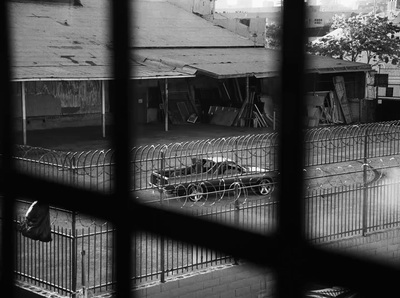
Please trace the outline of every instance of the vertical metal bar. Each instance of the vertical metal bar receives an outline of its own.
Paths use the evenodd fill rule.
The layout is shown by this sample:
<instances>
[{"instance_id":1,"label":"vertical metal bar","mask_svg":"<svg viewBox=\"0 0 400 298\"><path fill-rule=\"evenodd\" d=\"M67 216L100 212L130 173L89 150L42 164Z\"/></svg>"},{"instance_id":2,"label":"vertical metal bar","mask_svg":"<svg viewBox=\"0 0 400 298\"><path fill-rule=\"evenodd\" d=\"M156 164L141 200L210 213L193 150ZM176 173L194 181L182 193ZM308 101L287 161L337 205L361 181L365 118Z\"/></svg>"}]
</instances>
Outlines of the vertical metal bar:
<instances>
[{"instance_id":1,"label":"vertical metal bar","mask_svg":"<svg viewBox=\"0 0 400 298\"><path fill-rule=\"evenodd\" d=\"M102 135L104 139L106 136L106 123L105 112L106 114L105 107L105 82L103 79L101 82L101 100L102 118Z\"/></svg>"},{"instance_id":2,"label":"vertical metal bar","mask_svg":"<svg viewBox=\"0 0 400 298\"><path fill-rule=\"evenodd\" d=\"M54 225L55 236L56 239L55 240L54 238L52 242L52 246L53 264L53 268L52 273L53 279L52 277L53 284L56 284L56 263L57 265L56 258L56 240L57 238L58 241L59 233L58 235L59 229L59 227L57 227L57 232Z\"/></svg>"},{"instance_id":3,"label":"vertical metal bar","mask_svg":"<svg viewBox=\"0 0 400 298\"><path fill-rule=\"evenodd\" d=\"M104 227L100 226L100 245L99 247L100 251L99 255L102 256L103 256L103 228ZM100 261L99 268L100 268L99 273L100 271L99 278L99 284L102 285L102 281L103 263L103 259L104 258L100 257Z\"/></svg>"},{"instance_id":4,"label":"vertical metal bar","mask_svg":"<svg viewBox=\"0 0 400 298\"><path fill-rule=\"evenodd\" d=\"M367 174L368 166L368 128L365 132L364 141L364 150L363 171L363 217L362 232L363 236L366 236L367 231L368 217L368 183L367 185L368 173Z\"/></svg>"},{"instance_id":5,"label":"vertical metal bar","mask_svg":"<svg viewBox=\"0 0 400 298\"><path fill-rule=\"evenodd\" d=\"M166 133L169 130L168 123L169 104L168 84L168 80L166 77L165 82L165 100L164 104L165 128Z\"/></svg>"},{"instance_id":6,"label":"vertical metal bar","mask_svg":"<svg viewBox=\"0 0 400 298\"><path fill-rule=\"evenodd\" d=\"M26 145L27 143L27 127L26 108L26 100L25 87L25 83L23 80L21 83L21 99L22 125L23 140L23 144Z\"/></svg>"},{"instance_id":7,"label":"vertical metal bar","mask_svg":"<svg viewBox=\"0 0 400 298\"><path fill-rule=\"evenodd\" d=\"M107 221L106 228L106 239L105 241L107 246L106 253L106 259L105 270L106 286L106 290L108 290L108 286L109 282L108 278L109 274L108 272L110 264L109 263L109 248L108 250L109 244L109 225ZM83 243L83 240L82 238L82 242ZM82 244L82 246L84 245Z\"/></svg>"},{"instance_id":8,"label":"vertical metal bar","mask_svg":"<svg viewBox=\"0 0 400 298\"><path fill-rule=\"evenodd\" d=\"M148 255L148 232L144 231L143 231L145 234L145 251L144 255L145 259L144 264L144 269L146 278L147 280L148 268L148 261L147 263Z\"/></svg>"},{"instance_id":9,"label":"vertical metal bar","mask_svg":"<svg viewBox=\"0 0 400 298\"><path fill-rule=\"evenodd\" d=\"M86 279L89 283L90 279L90 251L89 249L90 247L88 242L86 245L89 252L88 251L86 260L87 264L87 277ZM88 231L87 235L84 236L84 238L82 238L82 246L83 248L84 239L86 238L90 239L90 234ZM84 229L82 229L82 234L83 236ZM114 281L113 278L112 281ZM114 248L113 251L114 253Z\"/></svg>"},{"instance_id":10,"label":"vertical metal bar","mask_svg":"<svg viewBox=\"0 0 400 298\"><path fill-rule=\"evenodd\" d=\"M163 234L161 234L160 237L160 270L161 274L160 279L163 284L165 281L165 238ZM159 189L160 193L160 201L161 207L163 204L163 199L164 179L161 178L165 176L165 151L161 150L160 154L161 154L160 166L161 170L160 172L162 175L162 177L160 177L160 185ZM167 78L166 80L166 99L167 97ZM167 117L166 119L166 126L167 124ZM167 98L165 102L167 103Z\"/></svg>"},{"instance_id":11,"label":"vertical metal bar","mask_svg":"<svg viewBox=\"0 0 400 298\"><path fill-rule=\"evenodd\" d=\"M71 268L72 272L71 289L73 293L72 297L76 297L77 285L77 255L76 234L76 212L72 210L72 220L71 239L71 243L72 247L71 254L71 260L72 264Z\"/></svg>"},{"instance_id":12,"label":"vertical metal bar","mask_svg":"<svg viewBox=\"0 0 400 298\"><path fill-rule=\"evenodd\" d=\"M88 270L87 275L88 275L87 279L89 282L90 278L90 275L92 270L89 270L90 267L91 269L90 257L92 253L91 250L91 235L90 228L89 226L87 233L86 238L87 236L87 243L88 259L87 257L88 262ZM93 254L95 255L94 252Z\"/></svg>"},{"instance_id":13,"label":"vertical metal bar","mask_svg":"<svg viewBox=\"0 0 400 298\"><path fill-rule=\"evenodd\" d=\"M85 254L85 250L82 250L81 255L81 281L83 290L83 294L85 298L87 298L87 291L85 275L85 264L84 260Z\"/></svg>"},{"instance_id":14,"label":"vertical metal bar","mask_svg":"<svg viewBox=\"0 0 400 298\"><path fill-rule=\"evenodd\" d=\"M94 237L93 244L94 248L93 249L93 280L97 280L96 276L97 272L96 268L97 260L96 256L97 252L97 228L95 224L94 228L93 239Z\"/></svg>"},{"instance_id":15,"label":"vertical metal bar","mask_svg":"<svg viewBox=\"0 0 400 298\"><path fill-rule=\"evenodd\" d=\"M64 229L65 228L61 227L61 236L59 233L59 236L57 238L57 262L55 267L57 268L56 271L57 281L56 286L59 286L60 284L60 269L59 264L61 259L60 252L60 248L61 246L60 241L60 237L61 239L63 232L64 234Z\"/></svg>"}]
</instances>

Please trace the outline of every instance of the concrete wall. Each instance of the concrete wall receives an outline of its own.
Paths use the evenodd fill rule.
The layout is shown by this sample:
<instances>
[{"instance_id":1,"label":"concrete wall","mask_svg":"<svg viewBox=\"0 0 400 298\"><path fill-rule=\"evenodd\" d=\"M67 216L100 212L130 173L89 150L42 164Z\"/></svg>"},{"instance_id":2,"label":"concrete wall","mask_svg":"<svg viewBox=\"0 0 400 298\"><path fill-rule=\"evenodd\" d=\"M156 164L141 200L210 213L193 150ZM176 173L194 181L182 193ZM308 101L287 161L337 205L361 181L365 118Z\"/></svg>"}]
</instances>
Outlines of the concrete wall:
<instances>
[{"instance_id":1,"label":"concrete wall","mask_svg":"<svg viewBox=\"0 0 400 298\"><path fill-rule=\"evenodd\" d=\"M26 110L28 116L61 115L81 114L100 113L102 104L101 91L101 81L89 80L87 81L39 81L25 82ZM21 117L21 83L19 82L14 84L14 92L13 96L15 111L15 117ZM106 92L106 111L109 111L109 100ZM108 89L106 83L106 90Z\"/></svg>"},{"instance_id":2,"label":"concrete wall","mask_svg":"<svg viewBox=\"0 0 400 298\"><path fill-rule=\"evenodd\" d=\"M210 298L223 297L229 298L234 297L272 297L274 289L273 275L267 270L263 270L247 264L240 265L222 266L219 269L212 271L208 270L200 271L199 273L185 276L181 278L170 280L162 284L159 283L145 288L138 289L134 291L135 297L162 298L179 298L206 297Z\"/></svg>"},{"instance_id":3,"label":"concrete wall","mask_svg":"<svg viewBox=\"0 0 400 298\"><path fill-rule=\"evenodd\" d=\"M78 115L52 116L45 116L30 118L27 119L27 130L41 130L59 128L74 127L93 126L97 126L101 127L102 123L102 114L76 114ZM22 118L14 119L14 127L16 131L22 131ZM112 115L106 113L106 125L112 124Z\"/></svg>"},{"instance_id":4,"label":"concrete wall","mask_svg":"<svg viewBox=\"0 0 400 298\"><path fill-rule=\"evenodd\" d=\"M351 254L355 254L358 256L363 256L374 259L379 261L386 262L393 264L400 264L400 229L394 229L385 231L373 233L364 237L360 236L322 244L321 246L327 249L345 252Z\"/></svg>"},{"instance_id":5,"label":"concrete wall","mask_svg":"<svg viewBox=\"0 0 400 298\"><path fill-rule=\"evenodd\" d=\"M167 1L171 3L186 10L186 11L191 12L205 16L212 15L214 10L215 0L169 0Z\"/></svg>"},{"instance_id":6,"label":"concrete wall","mask_svg":"<svg viewBox=\"0 0 400 298\"><path fill-rule=\"evenodd\" d=\"M249 39L253 41L258 45L265 45L265 38L266 18L249 18L249 26L244 25L246 24L241 23L239 18L214 18L213 23L226 29L239 35Z\"/></svg>"}]
</instances>

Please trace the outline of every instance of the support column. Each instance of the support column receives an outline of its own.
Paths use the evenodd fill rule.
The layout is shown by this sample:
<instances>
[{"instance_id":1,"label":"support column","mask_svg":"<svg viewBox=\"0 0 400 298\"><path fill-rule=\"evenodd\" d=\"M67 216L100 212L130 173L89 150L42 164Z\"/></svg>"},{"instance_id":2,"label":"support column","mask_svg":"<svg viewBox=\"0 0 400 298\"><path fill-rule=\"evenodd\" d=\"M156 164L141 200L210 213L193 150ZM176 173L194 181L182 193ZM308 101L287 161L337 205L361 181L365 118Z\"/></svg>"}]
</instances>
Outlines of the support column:
<instances>
[{"instance_id":1,"label":"support column","mask_svg":"<svg viewBox=\"0 0 400 298\"><path fill-rule=\"evenodd\" d=\"M246 78L246 99L249 100L250 98L250 86L249 79L249 75L247 75Z\"/></svg>"},{"instance_id":2,"label":"support column","mask_svg":"<svg viewBox=\"0 0 400 298\"><path fill-rule=\"evenodd\" d=\"M22 122L23 141L23 145L26 145L27 143L27 129L26 110L26 100L25 87L25 83L23 82L21 82L21 96Z\"/></svg>"},{"instance_id":3,"label":"support column","mask_svg":"<svg viewBox=\"0 0 400 298\"><path fill-rule=\"evenodd\" d=\"M165 130L167 133L168 129L168 101L169 103L168 97L169 99L168 92L168 79L165 79L165 104L164 108L165 120Z\"/></svg>"},{"instance_id":4,"label":"support column","mask_svg":"<svg viewBox=\"0 0 400 298\"><path fill-rule=\"evenodd\" d=\"M101 81L101 99L102 107L101 105L102 113L102 135L104 139L106 136L106 127L105 110L105 80Z\"/></svg>"}]
</instances>

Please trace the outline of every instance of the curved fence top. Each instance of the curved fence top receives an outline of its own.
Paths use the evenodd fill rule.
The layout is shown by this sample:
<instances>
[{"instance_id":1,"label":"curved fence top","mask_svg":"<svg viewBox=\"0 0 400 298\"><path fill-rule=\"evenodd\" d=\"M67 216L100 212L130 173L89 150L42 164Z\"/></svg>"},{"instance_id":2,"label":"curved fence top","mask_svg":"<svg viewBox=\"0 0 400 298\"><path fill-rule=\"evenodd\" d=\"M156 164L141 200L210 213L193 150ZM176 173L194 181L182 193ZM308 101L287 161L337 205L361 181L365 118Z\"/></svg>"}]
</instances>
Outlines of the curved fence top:
<instances>
[{"instance_id":1,"label":"curved fence top","mask_svg":"<svg viewBox=\"0 0 400 298\"><path fill-rule=\"evenodd\" d=\"M209 139L203 139L192 141L186 141L163 144L144 145L136 146L131 149L131 154L136 155L145 150L149 156L153 152L162 152L166 153L178 150L188 150L202 152L212 149L227 147L242 146L252 146L256 144L265 143L271 144L277 142L278 132L262 134L252 134L240 136L225 137ZM318 127L305 130L305 141L314 141L331 138L350 137L358 137L376 134L387 134L400 132L400 119L393 121L348 125L341 125ZM40 147L35 147L24 145L17 145L15 151L15 156L23 158L36 159L41 156L46 155L51 155L57 158L73 157L81 159L84 156L101 156L109 156L113 155L113 149L100 149L84 151L65 151L48 149Z\"/></svg>"}]
</instances>

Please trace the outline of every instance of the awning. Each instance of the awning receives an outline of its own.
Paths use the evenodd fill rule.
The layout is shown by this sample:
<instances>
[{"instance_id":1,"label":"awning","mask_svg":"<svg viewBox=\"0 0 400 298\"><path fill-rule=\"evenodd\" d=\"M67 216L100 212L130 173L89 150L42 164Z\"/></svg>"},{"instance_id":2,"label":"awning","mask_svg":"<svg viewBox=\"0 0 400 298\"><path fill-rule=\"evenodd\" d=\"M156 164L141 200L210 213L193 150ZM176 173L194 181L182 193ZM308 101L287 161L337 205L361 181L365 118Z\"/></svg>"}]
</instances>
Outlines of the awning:
<instances>
[{"instance_id":1,"label":"awning","mask_svg":"<svg viewBox=\"0 0 400 298\"><path fill-rule=\"evenodd\" d=\"M274 77L279 75L281 59L280 51L267 49L261 47L241 48L219 48L190 48L168 49L135 49L135 54L143 61L155 61L183 69L183 67L189 68L197 70L197 73L218 79L254 76L258 78ZM306 72L313 73L321 73L358 72L371 70L371 66L368 64L353 62L319 56L307 55L307 59Z\"/></svg>"},{"instance_id":2,"label":"awning","mask_svg":"<svg viewBox=\"0 0 400 298\"><path fill-rule=\"evenodd\" d=\"M111 66L107 64L105 65L97 65L94 63L89 64L85 63L74 65L47 65L39 67L23 66L16 66L12 68L12 81L52 81L56 80L63 81L69 81L73 80L77 81L88 80L111 80L113 79ZM195 70L188 68L177 69L161 63L146 62L131 60L131 79L136 80L162 79L187 78L195 77Z\"/></svg>"}]
</instances>

